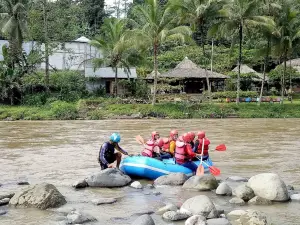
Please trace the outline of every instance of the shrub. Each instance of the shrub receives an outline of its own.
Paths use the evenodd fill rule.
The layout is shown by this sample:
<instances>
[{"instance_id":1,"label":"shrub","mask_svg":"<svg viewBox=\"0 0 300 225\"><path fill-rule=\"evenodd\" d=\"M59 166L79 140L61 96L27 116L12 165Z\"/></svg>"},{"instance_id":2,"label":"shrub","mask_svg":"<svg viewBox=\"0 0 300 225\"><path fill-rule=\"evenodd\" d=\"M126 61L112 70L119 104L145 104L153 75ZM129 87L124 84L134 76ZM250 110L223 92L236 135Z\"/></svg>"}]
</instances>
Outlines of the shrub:
<instances>
[{"instance_id":1,"label":"shrub","mask_svg":"<svg viewBox=\"0 0 300 225\"><path fill-rule=\"evenodd\" d=\"M50 104L51 112L52 112L52 116L60 120L69 120L76 119L78 116L78 112L77 108L75 104L69 103L62 101L55 101Z\"/></svg>"},{"instance_id":2,"label":"shrub","mask_svg":"<svg viewBox=\"0 0 300 225\"><path fill-rule=\"evenodd\" d=\"M212 93L213 98L236 98L236 91L227 91L223 92L216 92ZM240 97L249 97L253 98L258 96L258 93L255 91L240 91Z\"/></svg>"}]
</instances>

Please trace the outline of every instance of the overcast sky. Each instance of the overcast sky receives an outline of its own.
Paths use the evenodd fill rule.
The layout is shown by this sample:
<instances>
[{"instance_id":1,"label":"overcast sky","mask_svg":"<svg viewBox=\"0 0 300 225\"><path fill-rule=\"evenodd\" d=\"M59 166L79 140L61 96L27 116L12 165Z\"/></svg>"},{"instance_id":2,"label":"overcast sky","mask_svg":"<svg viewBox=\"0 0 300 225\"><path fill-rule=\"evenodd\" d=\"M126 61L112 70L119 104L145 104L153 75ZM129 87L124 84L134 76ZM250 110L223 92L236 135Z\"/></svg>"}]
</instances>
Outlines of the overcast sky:
<instances>
[{"instance_id":1,"label":"overcast sky","mask_svg":"<svg viewBox=\"0 0 300 225\"><path fill-rule=\"evenodd\" d=\"M105 3L108 5L112 5L115 0L105 0ZM132 1L133 0L129 1L132 2Z\"/></svg>"}]
</instances>

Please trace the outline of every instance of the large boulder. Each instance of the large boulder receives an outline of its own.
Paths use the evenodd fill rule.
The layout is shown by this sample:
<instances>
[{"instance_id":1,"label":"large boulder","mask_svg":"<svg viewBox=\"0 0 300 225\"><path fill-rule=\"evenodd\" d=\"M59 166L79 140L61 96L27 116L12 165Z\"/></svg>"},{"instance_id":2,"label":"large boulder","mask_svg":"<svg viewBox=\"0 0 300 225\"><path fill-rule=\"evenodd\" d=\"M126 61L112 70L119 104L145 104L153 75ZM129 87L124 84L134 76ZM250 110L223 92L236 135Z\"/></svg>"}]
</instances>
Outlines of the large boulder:
<instances>
[{"instance_id":1,"label":"large boulder","mask_svg":"<svg viewBox=\"0 0 300 225\"><path fill-rule=\"evenodd\" d=\"M255 197L254 191L249 187L244 184L242 184L238 186L234 191L234 195L235 195L239 198L243 199L246 202L253 198L254 197Z\"/></svg>"},{"instance_id":2,"label":"large boulder","mask_svg":"<svg viewBox=\"0 0 300 225\"><path fill-rule=\"evenodd\" d=\"M191 217L186 220L185 225L207 225L206 218L202 216L198 215L195 215Z\"/></svg>"},{"instance_id":3,"label":"large boulder","mask_svg":"<svg viewBox=\"0 0 300 225\"><path fill-rule=\"evenodd\" d=\"M219 195L224 195L231 196L232 194L232 190L230 186L225 182L222 182L218 187L216 190L216 194Z\"/></svg>"},{"instance_id":4,"label":"large boulder","mask_svg":"<svg viewBox=\"0 0 300 225\"><path fill-rule=\"evenodd\" d=\"M271 173L262 173L264 174L259 174L254 176L250 178L247 184L248 187L252 188L252 189L257 197L258 196L272 201L286 201L290 200L287 188L285 184L277 174Z\"/></svg>"},{"instance_id":5,"label":"large boulder","mask_svg":"<svg viewBox=\"0 0 300 225\"><path fill-rule=\"evenodd\" d=\"M181 212L193 215L200 215L205 217L206 218L216 218L218 215L218 211L217 211L215 206L213 203L207 196L203 195L199 195L185 201L181 207L180 210Z\"/></svg>"},{"instance_id":6,"label":"large boulder","mask_svg":"<svg viewBox=\"0 0 300 225\"><path fill-rule=\"evenodd\" d=\"M217 188L218 187L218 183L215 177L209 174L210 175L205 175L207 174L200 176L194 176L190 178L184 183L183 188L186 189L192 189L200 191L204 191L213 190Z\"/></svg>"},{"instance_id":7,"label":"large boulder","mask_svg":"<svg viewBox=\"0 0 300 225\"><path fill-rule=\"evenodd\" d=\"M120 187L125 186L131 182L131 178L123 173L119 170L118 169L108 168L90 176L91 177L86 178L85 180L90 187Z\"/></svg>"},{"instance_id":8,"label":"large boulder","mask_svg":"<svg viewBox=\"0 0 300 225\"><path fill-rule=\"evenodd\" d=\"M253 210L247 210L245 214L241 215L240 220L241 225L268 225L266 216L261 213L261 212Z\"/></svg>"},{"instance_id":9,"label":"large boulder","mask_svg":"<svg viewBox=\"0 0 300 225\"><path fill-rule=\"evenodd\" d=\"M59 207L65 204L66 202L65 197L58 191L54 185L46 183L42 183L40 184L32 185L17 193L11 199L9 203L10 204L15 206L32 207L42 209L54 208Z\"/></svg>"},{"instance_id":10,"label":"large boulder","mask_svg":"<svg viewBox=\"0 0 300 225\"><path fill-rule=\"evenodd\" d=\"M151 216L147 214L145 215L143 215L137 218L132 224L133 225L155 225L155 224Z\"/></svg>"},{"instance_id":11,"label":"large boulder","mask_svg":"<svg viewBox=\"0 0 300 225\"><path fill-rule=\"evenodd\" d=\"M162 176L156 179L154 182L155 185L174 185L172 186L178 185L182 185L188 179L187 175L186 175L182 173L170 173L172 174Z\"/></svg>"}]
</instances>

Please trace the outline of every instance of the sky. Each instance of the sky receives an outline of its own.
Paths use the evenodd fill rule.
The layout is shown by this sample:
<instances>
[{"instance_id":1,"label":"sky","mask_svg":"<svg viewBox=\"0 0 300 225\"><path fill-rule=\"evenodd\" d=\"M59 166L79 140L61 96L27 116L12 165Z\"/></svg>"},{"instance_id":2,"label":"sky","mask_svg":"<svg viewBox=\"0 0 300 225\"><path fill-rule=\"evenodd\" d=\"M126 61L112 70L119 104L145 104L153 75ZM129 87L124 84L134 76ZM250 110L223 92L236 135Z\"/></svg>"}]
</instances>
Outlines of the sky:
<instances>
[{"instance_id":1,"label":"sky","mask_svg":"<svg viewBox=\"0 0 300 225\"><path fill-rule=\"evenodd\" d=\"M116 0L105 0L105 2L106 4L111 6L112 5L114 4L112 3ZM130 2L132 2L131 0Z\"/></svg>"}]
</instances>

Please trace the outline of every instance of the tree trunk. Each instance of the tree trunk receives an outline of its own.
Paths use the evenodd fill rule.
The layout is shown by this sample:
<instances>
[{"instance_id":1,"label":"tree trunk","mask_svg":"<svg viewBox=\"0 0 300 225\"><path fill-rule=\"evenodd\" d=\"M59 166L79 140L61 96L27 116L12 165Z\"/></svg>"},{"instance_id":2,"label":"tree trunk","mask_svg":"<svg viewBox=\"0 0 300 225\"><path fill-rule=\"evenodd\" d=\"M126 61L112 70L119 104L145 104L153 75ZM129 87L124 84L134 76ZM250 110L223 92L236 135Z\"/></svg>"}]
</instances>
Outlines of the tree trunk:
<instances>
[{"instance_id":1,"label":"tree trunk","mask_svg":"<svg viewBox=\"0 0 300 225\"><path fill-rule=\"evenodd\" d=\"M238 69L237 86L237 93L236 104L240 103L239 102L240 92L239 94L240 90L240 78L242 58L242 49L243 33L243 27L242 23L240 23L239 32L239 52Z\"/></svg>"},{"instance_id":2,"label":"tree trunk","mask_svg":"<svg viewBox=\"0 0 300 225\"><path fill-rule=\"evenodd\" d=\"M292 70L292 64L291 66L292 55L290 58L290 69L289 82L289 88L291 92L292 90L292 77L291 79L292 72L291 74Z\"/></svg>"},{"instance_id":3,"label":"tree trunk","mask_svg":"<svg viewBox=\"0 0 300 225\"><path fill-rule=\"evenodd\" d=\"M270 44L270 40L268 40L267 46L267 50L264 63L263 76L263 78L261 86L260 94L258 104L259 105L261 104L261 100L263 92L264 85L266 72L267 67L268 63L269 52Z\"/></svg>"},{"instance_id":4,"label":"tree trunk","mask_svg":"<svg viewBox=\"0 0 300 225\"><path fill-rule=\"evenodd\" d=\"M43 9L44 13L44 35L45 57L45 83L47 91L48 93L49 91L49 51L48 34L48 26L47 9L47 0L44 0L44 5Z\"/></svg>"},{"instance_id":5,"label":"tree trunk","mask_svg":"<svg viewBox=\"0 0 300 225\"><path fill-rule=\"evenodd\" d=\"M286 71L286 67L287 63L286 65L287 57L287 51L285 51L284 56L284 69L282 78L282 82L281 97L282 99L281 104L283 104L284 100L285 84Z\"/></svg>"},{"instance_id":6,"label":"tree trunk","mask_svg":"<svg viewBox=\"0 0 300 225\"><path fill-rule=\"evenodd\" d=\"M154 79L153 94L152 105L155 105L156 101L156 97L157 85L157 73L158 68L157 55L158 45L156 39L154 42L154 47L153 45L154 49Z\"/></svg>"},{"instance_id":7,"label":"tree trunk","mask_svg":"<svg viewBox=\"0 0 300 225\"><path fill-rule=\"evenodd\" d=\"M115 70L115 79L114 90L114 94L116 98L118 94L118 67L116 67Z\"/></svg>"}]
</instances>

